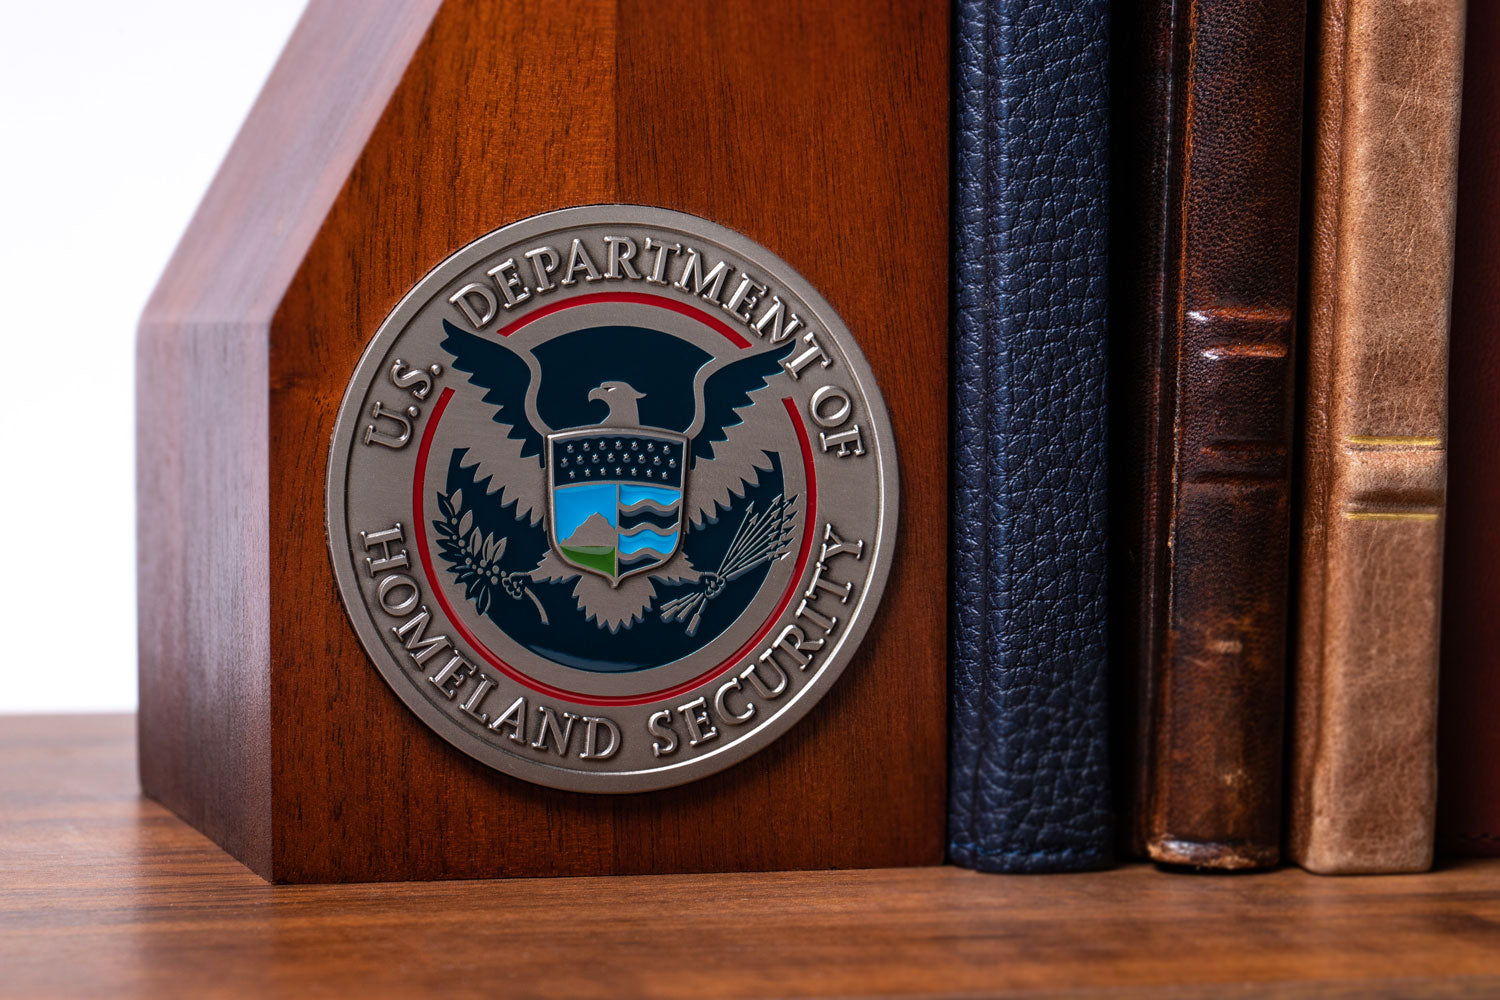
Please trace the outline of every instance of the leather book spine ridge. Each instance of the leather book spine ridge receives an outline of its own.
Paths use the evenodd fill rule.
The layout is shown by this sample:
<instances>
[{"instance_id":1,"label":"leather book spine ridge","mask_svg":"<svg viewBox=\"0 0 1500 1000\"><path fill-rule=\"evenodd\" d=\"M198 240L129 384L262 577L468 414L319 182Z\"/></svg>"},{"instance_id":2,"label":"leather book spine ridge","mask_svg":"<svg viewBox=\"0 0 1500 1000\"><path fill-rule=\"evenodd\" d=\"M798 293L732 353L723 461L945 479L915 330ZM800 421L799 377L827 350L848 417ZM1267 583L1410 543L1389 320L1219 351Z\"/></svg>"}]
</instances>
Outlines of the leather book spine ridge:
<instances>
[{"instance_id":1,"label":"leather book spine ridge","mask_svg":"<svg viewBox=\"0 0 1500 1000\"><path fill-rule=\"evenodd\" d=\"M959 865L990 871L1031 872L1092 869L1112 861L1113 826L1109 801L1106 705L1105 514L1105 329L1107 290L1108 7L1104 1L960 0L955 6L955 126L952 609L949 855Z\"/></svg>"},{"instance_id":2,"label":"leather book spine ridge","mask_svg":"<svg viewBox=\"0 0 1500 1000\"><path fill-rule=\"evenodd\" d=\"M1495 460L1500 439L1500 60L1500 4L1472 2L1467 14L1459 152L1450 346L1448 482L1442 598L1438 740L1437 851L1462 856L1500 856L1500 516L1500 463Z\"/></svg>"},{"instance_id":3,"label":"leather book spine ridge","mask_svg":"<svg viewBox=\"0 0 1500 1000\"><path fill-rule=\"evenodd\" d=\"M1136 216L1115 235L1126 278L1116 290L1122 319L1115 334L1125 431L1120 432L1118 487L1123 546L1115 565L1118 588L1116 647L1128 711L1122 750L1130 849L1162 863L1225 869L1265 867L1280 859L1294 354L1300 202L1305 6L1302 0L1127 0L1115 9L1130 60L1121 89L1121 122L1135 134L1122 143L1122 163Z\"/></svg>"},{"instance_id":4,"label":"leather book spine ridge","mask_svg":"<svg viewBox=\"0 0 1500 1000\"><path fill-rule=\"evenodd\" d=\"M1435 817L1437 678L1445 487L1446 379L1464 15L1463 0L1410 0L1396 8L1370 0L1325 0L1318 31L1306 351L1301 573L1295 673L1289 835L1291 857L1310 871L1328 874L1422 871L1431 865Z\"/></svg>"}]
</instances>

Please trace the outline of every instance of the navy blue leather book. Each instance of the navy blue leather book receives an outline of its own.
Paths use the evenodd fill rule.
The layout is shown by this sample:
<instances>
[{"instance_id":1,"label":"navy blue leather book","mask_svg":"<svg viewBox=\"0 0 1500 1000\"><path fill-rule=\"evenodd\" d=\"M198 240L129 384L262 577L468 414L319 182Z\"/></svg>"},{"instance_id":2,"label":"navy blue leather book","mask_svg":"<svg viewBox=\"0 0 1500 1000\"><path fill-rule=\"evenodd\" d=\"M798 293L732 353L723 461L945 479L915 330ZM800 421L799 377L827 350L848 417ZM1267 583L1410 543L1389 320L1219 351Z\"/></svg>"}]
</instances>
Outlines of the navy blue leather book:
<instances>
[{"instance_id":1,"label":"navy blue leather book","mask_svg":"<svg viewBox=\"0 0 1500 1000\"><path fill-rule=\"evenodd\" d=\"M949 854L954 863L987 871L1036 872L1094 869L1110 863L1114 833L1109 801L1106 708L1106 365L1108 96L1106 0L961 0L956 4L953 407L954 461Z\"/></svg>"}]
</instances>

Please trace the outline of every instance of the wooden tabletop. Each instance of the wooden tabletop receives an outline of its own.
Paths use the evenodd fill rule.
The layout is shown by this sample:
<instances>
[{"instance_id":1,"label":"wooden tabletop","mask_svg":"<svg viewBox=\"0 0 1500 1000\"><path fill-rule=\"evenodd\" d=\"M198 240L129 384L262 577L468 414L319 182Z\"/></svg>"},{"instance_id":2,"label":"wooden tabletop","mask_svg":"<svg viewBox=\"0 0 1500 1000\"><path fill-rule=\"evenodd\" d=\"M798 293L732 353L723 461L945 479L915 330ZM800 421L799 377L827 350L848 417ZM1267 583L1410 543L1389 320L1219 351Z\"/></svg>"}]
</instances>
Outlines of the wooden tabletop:
<instances>
[{"instance_id":1,"label":"wooden tabletop","mask_svg":"<svg viewBox=\"0 0 1500 1000\"><path fill-rule=\"evenodd\" d=\"M1137 865L1085 876L986 876L949 868L830 872L285 887L267 885L178 819L138 795L130 716L0 717L0 996L408 995L417 991L485 997L878 995L1139 994L1212 995L1494 995L1500 991L1500 864L1464 862L1421 877L1318 878L1292 870L1229 877L1172 874Z\"/></svg>"}]
</instances>

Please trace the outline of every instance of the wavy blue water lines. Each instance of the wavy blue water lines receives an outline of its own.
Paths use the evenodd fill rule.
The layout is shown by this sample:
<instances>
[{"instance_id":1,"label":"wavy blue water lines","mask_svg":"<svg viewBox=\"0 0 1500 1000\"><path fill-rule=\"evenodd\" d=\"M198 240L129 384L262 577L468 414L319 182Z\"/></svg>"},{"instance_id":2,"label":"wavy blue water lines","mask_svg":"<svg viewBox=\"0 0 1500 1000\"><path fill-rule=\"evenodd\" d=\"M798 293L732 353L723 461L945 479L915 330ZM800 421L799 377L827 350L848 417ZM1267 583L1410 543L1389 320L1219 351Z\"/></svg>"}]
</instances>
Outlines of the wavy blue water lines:
<instances>
[{"instance_id":1,"label":"wavy blue water lines","mask_svg":"<svg viewBox=\"0 0 1500 1000\"><path fill-rule=\"evenodd\" d=\"M669 533L659 532L647 526L642 526L628 535L622 534L619 538L618 551L623 555L633 555L646 550L655 550L659 556L664 557L673 551L677 544L679 532L675 530Z\"/></svg>"}]
</instances>

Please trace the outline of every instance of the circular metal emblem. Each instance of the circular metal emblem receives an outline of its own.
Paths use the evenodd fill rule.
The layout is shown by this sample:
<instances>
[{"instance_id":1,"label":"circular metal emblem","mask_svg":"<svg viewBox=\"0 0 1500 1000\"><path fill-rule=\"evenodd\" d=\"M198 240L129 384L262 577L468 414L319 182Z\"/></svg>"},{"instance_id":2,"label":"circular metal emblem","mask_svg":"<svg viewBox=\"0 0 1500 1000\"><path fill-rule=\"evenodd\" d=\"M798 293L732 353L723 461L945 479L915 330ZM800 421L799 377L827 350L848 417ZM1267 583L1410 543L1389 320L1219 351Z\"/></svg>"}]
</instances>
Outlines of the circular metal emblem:
<instances>
[{"instance_id":1,"label":"circular metal emblem","mask_svg":"<svg viewBox=\"0 0 1500 1000\"><path fill-rule=\"evenodd\" d=\"M539 214L482 237L435 267L385 319L354 372L337 419L327 480L327 524L335 576L356 630L376 666L405 704L451 744L499 770L544 785L590 792L633 792L679 784L721 769L764 747L804 715L846 667L876 608L889 569L897 510L896 460L886 411L868 366L833 308L787 265L743 236L691 215L611 204Z\"/></svg>"}]
</instances>

